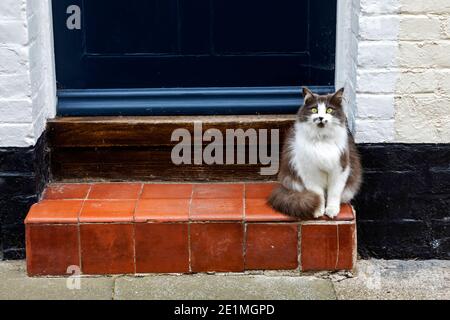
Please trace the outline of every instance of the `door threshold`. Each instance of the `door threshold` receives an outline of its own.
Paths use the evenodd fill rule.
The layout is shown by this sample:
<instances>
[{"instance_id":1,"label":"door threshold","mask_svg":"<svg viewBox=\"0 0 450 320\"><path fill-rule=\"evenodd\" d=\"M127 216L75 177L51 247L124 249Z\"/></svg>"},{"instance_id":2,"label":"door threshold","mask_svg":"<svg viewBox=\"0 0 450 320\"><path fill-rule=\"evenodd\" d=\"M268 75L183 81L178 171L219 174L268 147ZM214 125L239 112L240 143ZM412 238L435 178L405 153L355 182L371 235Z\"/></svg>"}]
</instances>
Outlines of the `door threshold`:
<instances>
[{"instance_id":1,"label":"door threshold","mask_svg":"<svg viewBox=\"0 0 450 320\"><path fill-rule=\"evenodd\" d=\"M303 102L300 87L221 87L219 88L163 88L141 89L70 89L58 90L58 116L146 116L191 115L238 115L277 114L294 114ZM320 95L335 91L333 86L310 86L312 90Z\"/></svg>"}]
</instances>

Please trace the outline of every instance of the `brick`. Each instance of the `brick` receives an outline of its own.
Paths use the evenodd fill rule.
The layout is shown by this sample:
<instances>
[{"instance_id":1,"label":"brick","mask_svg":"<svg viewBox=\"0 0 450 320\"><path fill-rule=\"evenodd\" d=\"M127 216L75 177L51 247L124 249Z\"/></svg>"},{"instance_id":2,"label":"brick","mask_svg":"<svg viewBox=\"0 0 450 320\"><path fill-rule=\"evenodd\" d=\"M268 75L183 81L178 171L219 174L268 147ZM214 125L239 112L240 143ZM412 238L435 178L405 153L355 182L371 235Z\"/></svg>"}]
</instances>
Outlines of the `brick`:
<instances>
[{"instance_id":1,"label":"brick","mask_svg":"<svg viewBox=\"0 0 450 320\"><path fill-rule=\"evenodd\" d=\"M358 94L356 102L357 106L358 118L363 119L379 119L388 120L394 118L394 95L385 95L363 94Z\"/></svg>"},{"instance_id":2,"label":"brick","mask_svg":"<svg viewBox=\"0 0 450 320\"><path fill-rule=\"evenodd\" d=\"M0 123L26 123L32 121L32 103L30 99L22 99L20 100L0 100Z\"/></svg>"},{"instance_id":3,"label":"brick","mask_svg":"<svg viewBox=\"0 0 450 320\"><path fill-rule=\"evenodd\" d=\"M374 70L359 70L357 77L357 93L394 93L398 77L398 73L394 71Z\"/></svg>"},{"instance_id":4,"label":"brick","mask_svg":"<svg viewBox=\"0 0 450 320\"><path fill-rule=\"evenodd\" d=\"M18 20L13 20L9 21L0 21L0 43L5 44L27 45L28 39L28 31L26 22Z\"/></svg>"},{"instance_id":5,"label":"brick","mask_svg":"<svg viewBox=\"0 0 450 320\"><path fill-rule=\"evenodd\" d=\"M359 27L359 32L361 39L366 40L397 40L399 31L399 27L400 21L398 16L361 16L359 19L360 26Z\"/></svg>"},{"instance_id":6,"label":"brick","mask_svg":"<svg viewBox=\"0 0 450 320\"><path fill-rule=\"evenodd\" d=\"M404 72L400 75L398 80L396 92L401 94L406 93L432 93L437 91L438 85L438 79L436 70L427 70L422 72L418 71L408 71Z\"/></svg>"},{"instance_id":7,"label":"brick","mask_svg":"<svg viewBox=\"0 0 450 320\"><path fill-rule=\"evenodd\" d=\"M397 142L414 143L435 142L446 143L450 143L450 115L444 106L450 105L450 97L437 97L431 94L425 95L418 95L399 97L396 100L395 134L395 138Z\"/></svg>"},{"instance_id":8,"label":"brick","mask_svg":"<svg viewBox=\"0 0 450 320\"><path fill-rule=\"evenodd\" d=\"M356 119L356 131L355 136L356 142L361 143L373 143L390 142L394 141L394 120L370 120Z\"/></svg>"},{"instance_id":9,"label":"brick","mask_svg":"<svg viewBox=\"0 0 450 320\"><path fill-rule=\"evenodd\" d=\"M0 47L0 74L22 74L28 72L28 60L29 58L27 49L23 47L19 46L11 46L7 47Z\"/></svg>"},{"instance_id":10,"label":"brick","mask_svg":"<svg viewBox=\"0 0 450 320\"><path fill-rule=\"evenodd\" d=\"M0 3L0 20L21 20L25 18L26 12L26 1L24 0L2 0Z\"/></svg>"},{"instance_id":11,"label":"brick","mask_svg":"<svg viewBox=\"0 0 450 320\"><path fill-rule=\"evenodd\" d=\"M361 9L364 13L379 14L397 13L399 11L400 7L400 1L398 0L385 0L381 1L377 0L361 0L360 3Z\"/></svg>"},{"instance_id":12,"label":"brick","mask_svg":"<svg viewBox=\"0 0 450 320\"><path fill-rule=\"evenodd\" d=\"M28 74L23 74L17 75L0 75L0 96L4 99L28 99L31 95L31 86L30 79Z\"/></svg>"},{"instance_id":13,"label":"brick","mask_svg":"<svg viewBox=\"0 0 450 320\"><path fill-rule=\"evenodd\" d=\"M395 67L397 63L398 49L398 43L394 41L385 42L377 41L360 41L358 51L358 65L362 68L380 68Z\"/></svg>"},{"instance_id":14,"label":"brick","mask_svg":"<svg viewBox=\"0 0 450 320\"><path fill-rule=\"evenodd\" d=\"M35 140L33 130L32 124L0 124L0 147L26 147L34 145Z\"/></svg>"},{"instance_id":15,"label":"brick","mask_svg":"<svg viewBox=\"0 0 450 320\"><path fill-rule=\"evenodd\" d=\"M407 42L400 42L399 49L400 50L399 57L399 66L406 68L430 68L435 67L446 68L450 67L450 56L448 53L450 50L450 43L446 42L429 42L425 43Z\"/></svg>"},{"instance_id":16,"label":"brick","mask_svg":"<svg viewBox=\"0 0 450 320\"><path fill-rule=\"evenodd\" d=\"M430 0L426 1L420 0L410 0L406 1L402 1L401 8L401 13L425 13L429 14L432 13L441 14L446 13L450 13L450 5L449 1L445 0Z\"/></svg>"},{"instance_id":17,"label":"brick","mask_svg":"<svg viewBox=\"0 0 450 320\"><path fill-rule=\"evenodd\" d=\"M399 39L404 40L435 40L440 38L440 34L441 24L440 19L436 17L422 16L407 16L401 18L400 25Z\"/></svg>"}]
</instances>

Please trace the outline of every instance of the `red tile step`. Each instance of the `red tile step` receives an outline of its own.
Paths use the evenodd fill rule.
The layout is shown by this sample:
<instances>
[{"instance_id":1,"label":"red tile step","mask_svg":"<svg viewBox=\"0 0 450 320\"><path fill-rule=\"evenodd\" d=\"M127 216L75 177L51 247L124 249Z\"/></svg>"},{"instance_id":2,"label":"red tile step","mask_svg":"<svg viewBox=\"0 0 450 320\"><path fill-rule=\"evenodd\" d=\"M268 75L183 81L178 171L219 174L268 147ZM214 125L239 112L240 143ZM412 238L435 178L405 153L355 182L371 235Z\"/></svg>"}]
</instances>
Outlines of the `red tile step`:
<instances>
[{"instance_id":1,"label":"red tile step","mask_svg":"<svg viewBox=\"0 0 450 320\"><path fill-rule=\"evenodd\" d=\"M68 269L91 275L104 274L180 273L211 272L241 272L251 270L289 270L293 272L312 271L353 270L356 256L356 228L353 208L349 205L342 205L340 214L335 220L325 219L304 221L283 215L271 209L265 201L276 183L194 184L100 183L96 184L52 184L48 186L41 201L32 207L25 221L26 227L27 267L29 276L68 275Z\"/></svg>"}]
</instances>

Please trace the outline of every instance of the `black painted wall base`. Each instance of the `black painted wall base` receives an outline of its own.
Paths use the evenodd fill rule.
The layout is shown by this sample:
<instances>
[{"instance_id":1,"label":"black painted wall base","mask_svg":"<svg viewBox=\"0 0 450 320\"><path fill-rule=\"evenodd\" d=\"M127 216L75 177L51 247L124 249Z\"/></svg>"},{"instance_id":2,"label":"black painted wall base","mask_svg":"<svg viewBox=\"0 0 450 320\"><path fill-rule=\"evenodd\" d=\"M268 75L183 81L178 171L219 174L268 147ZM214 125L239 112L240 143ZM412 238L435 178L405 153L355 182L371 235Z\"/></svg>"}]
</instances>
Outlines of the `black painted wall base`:
<instances>
[{"instance_id":1,"label":"black painted wall base","mask_svg":"<svg viewBox=\"0 0 450 320\"><path fill-rule=\"evenodd\" d=\"M450 144L360 144L359 148L363 161L365 172L363 189L354 204L357 210L358 238L358 251L363 258L372 257L387 259L450 259Z\"/></svg>"},{"instance_id":2,"label":"black painted wall base","mask_svg":"<svg viewBox=\"0 0 450 320\"><path fill-rule=\"evenodd\" d=\"M25 235L23 222L28 211L31 205L37 202L48 180L49 174L49 163L48 150L44 132L35 146L26 148L0 148L0 259L23 259L25 255L24 243Z\"/></svg>"}]
</instances>

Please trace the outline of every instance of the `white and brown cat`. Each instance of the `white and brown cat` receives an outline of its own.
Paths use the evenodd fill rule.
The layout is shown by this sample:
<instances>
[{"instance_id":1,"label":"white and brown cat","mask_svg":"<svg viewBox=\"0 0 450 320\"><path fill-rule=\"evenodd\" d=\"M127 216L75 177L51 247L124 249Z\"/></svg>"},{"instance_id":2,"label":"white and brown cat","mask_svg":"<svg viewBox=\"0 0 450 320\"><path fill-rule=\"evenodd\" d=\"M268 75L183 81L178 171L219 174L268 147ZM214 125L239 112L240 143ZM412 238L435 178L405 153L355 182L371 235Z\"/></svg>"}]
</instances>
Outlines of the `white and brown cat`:
<instances>
[{"instance_id":1,"label":"white and brown cat","mask_svg":"<svg viewBox=\"0 0 450 320\"><path fill-rule=\"evenodd\" d=\"M326 215L331 218L336 217L340 210L340 204L350 202L358 191L362 181L362 172L359 155L352 136L348 129L347 120L342 103L344 88L333 94L325 95L316 95L307 88L303 88L304 104L298 111L296 121L287 136L282 155L279 176L280 186L274 190L268 200L269 204L275 209L285 214L304 218L311 217L318 218Z\"/></svg>"}]
</instances>

